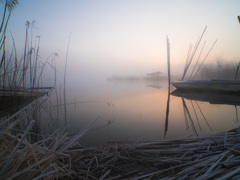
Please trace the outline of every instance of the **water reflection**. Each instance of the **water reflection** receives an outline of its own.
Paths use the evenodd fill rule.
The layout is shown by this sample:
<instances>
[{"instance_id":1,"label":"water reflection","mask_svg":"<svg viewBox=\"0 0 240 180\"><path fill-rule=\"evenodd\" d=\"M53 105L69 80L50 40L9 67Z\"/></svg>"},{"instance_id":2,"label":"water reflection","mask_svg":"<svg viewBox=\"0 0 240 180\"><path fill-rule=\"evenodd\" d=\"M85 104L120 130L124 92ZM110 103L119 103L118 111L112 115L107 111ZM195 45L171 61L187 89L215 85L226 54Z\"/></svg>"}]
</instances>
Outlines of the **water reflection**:
<instances>
[{"instance_id":1,"label":"water reflection","mask_svg":"<svg viewBox=\"0 0 240 180\"><path fill-rule=\"evenodd\" d=\"M169 112L170 97L170 88L168 91L167 105L166 112L165 126L164 133L164 139L166 135L167 135L168 127Z\"/></svg>"},{"instance_id":2,"label":"water reflection","mask_svg":"<svg viewBox=\"0 0 240 180\"><path fill-rule=\"evenodd\" d=\"M187 106L185 100L186 100L190 101L193 111L192 111L194 114L196 118L200 131L202 131L202 129L200 123L199 118L194 105L193 102L195 102L197 108L204 120L206 124L211 131L213 131L206 118L198 102L207 102L211 104L220 105L228 105L235 107L236 111L236 123L238 123L238 111L237 107L240 103L240 95L236 93L217 92L215 91L208 92L204 91L197 91L179 90L177 89L172 92L171 91L171 95L176 96L182 98L183 105L184 111L184 115L186 123L186 127L187 131L189 127L188 121L189 122L195 135L198 136L198 133L195 126L193 119ZM226 111L227 107L223 110Z\"/></svg>"},{"instance_id":3,"label":"water reflection","mask_svg":"<svg viewBox=\"0 0 240 180\"><path fill-rule=\"evenodd\" d=\"M63 104L67 106L67 125L70 136L78 133L90 122L100 116L101 118L96 121L90 128L89 133L79 140L81 144L90 146L95 145L106 145L109 141L136 140L141 139L150 140L173 139L191 135L203 135L226 131L239 126L238 121L237 105L240 103L237 99L236 109L232 101L227 104L222 104L224 99L225 102L230 99L229 97L213 98L214 94L206 95L195 93L180 92L174 91L170 94L168 90L167 82L165 81L154 84L152 82L140 81L131 83L102 81L94 84L89 84L75 88L69 88L66 92L66 103L58 104L56 98L52 93L50 100L46 106L42 109L40 125L42 134L49 134L58 128L62 129L66 127L64 113ZM237 95L232 100L239 98ZM61 102L61 98L59 98L58 102Z\"/></svg>"},{"instance_id":4,"label":"water reflection","mask_svg":"<svg viewBox=\"0 0 240 180\"><path fill-rule=\"evenodd\" d=\"M188 122L190 122L190 124L194 133L194 135L198 136L198 134L194 123L192 118L191 113L190 113L185 101L184 98L182 98L184 111L184 115L186 124L187 131L189 127ZM202 131L200 124L199 126L200 130Z\"/></svg>"},{"instance_id":5,"label":"water reflection","mask_svg":"<svg viewBox=\"0 0 240 180\"><path fill-rule=\"evenodd\" d=\"M198 101L208 102L211 104L217 104L228 105L232 105L235 107L236 111L236 119L238 123L238 110L237 106L239 106L240 104L240 95L237 93L218 92L207 92L191 91L181 90L175 89L171 94L175 96L181 97L190 100L195 100L196 103L200 111L206 122L207 122L197 102Z\"/></svg>"},{"instance_id":6,"label":"water reflection","mask_svg":"<svg viewBox=\"0 0 240 180\"><path fill-rule=\"evenodd\" d=\"M186 99L200 101L208 102L211 104L216 104L235 105L240 105L240 95L237 93L230 93L224 92L226 93L221 92L209 91L211 92L201 91L191 91L181 90L175 89L171 94L175 96L181 97Z\"/></svg>"}]
</instances>

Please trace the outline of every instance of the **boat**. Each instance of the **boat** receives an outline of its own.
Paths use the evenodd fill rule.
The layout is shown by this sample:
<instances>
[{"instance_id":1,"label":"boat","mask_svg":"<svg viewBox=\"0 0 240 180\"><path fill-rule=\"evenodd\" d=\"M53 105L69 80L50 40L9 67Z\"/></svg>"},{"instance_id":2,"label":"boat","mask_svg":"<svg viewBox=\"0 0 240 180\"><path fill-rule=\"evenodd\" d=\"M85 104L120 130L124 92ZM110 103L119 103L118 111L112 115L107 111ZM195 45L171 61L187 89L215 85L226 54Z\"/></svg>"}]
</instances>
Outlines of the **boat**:
<instances>
[{"instance_id":1,"label":"boat","mask_svg":"<svg viewBox=\"0 0 240 180\"><path fill-rule=\"evenodd\" d=\"M210 80L185 80L173 82L171 84L176 88L182 90L189 90L206 91L214 91L229 92L240 93L240 80L231 80L217 79L214 79Z\"/></svg>"}]
</instances>

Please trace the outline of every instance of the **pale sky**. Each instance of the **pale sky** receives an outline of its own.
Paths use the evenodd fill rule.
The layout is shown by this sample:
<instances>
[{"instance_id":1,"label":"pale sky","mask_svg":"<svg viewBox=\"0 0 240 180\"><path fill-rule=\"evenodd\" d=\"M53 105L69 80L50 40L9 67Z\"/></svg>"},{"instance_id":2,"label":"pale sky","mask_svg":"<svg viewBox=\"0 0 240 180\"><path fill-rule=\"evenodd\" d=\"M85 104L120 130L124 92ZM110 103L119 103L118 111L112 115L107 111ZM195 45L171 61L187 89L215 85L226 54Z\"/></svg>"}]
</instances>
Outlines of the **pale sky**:
<instances>
[{"instance_id":1,"label":"pale sky","mask_svg":"<svg viewBox=\"0 0 240 180\"><path fill-rule=\"evenodd\" d=\"M41 35L40 50L40 55L43 62L51 53L56 52L60 55L57 59L57 65L59 69L59 73L63 73L63 66L65 61L68 39L71 31L68 61L68 76L72 77L77 76L85 76L100 77L105 78L114 75L144 75L151 72L160 71L166 72L167 64L166 34L170 41L171 61L172 73L182 72L190 43L194 45L200 35L206 26L208 26L201 44L206 40L206 44L202 57L206 54L216 39L218 39L217 43L206 61L207 62L215 61L219 58L227 61L232 60L240 61L240 25L236 17L240 14L240 0L83 0L20 0L18 5L14 10L11 17L8 28L8 32L12 31L20 57L23 53L23 48L25 36L26 21L36 21L35 25L34 36ZM8 34L8 40L11 41L10 34Z\"/></svg>"}]
</instances>

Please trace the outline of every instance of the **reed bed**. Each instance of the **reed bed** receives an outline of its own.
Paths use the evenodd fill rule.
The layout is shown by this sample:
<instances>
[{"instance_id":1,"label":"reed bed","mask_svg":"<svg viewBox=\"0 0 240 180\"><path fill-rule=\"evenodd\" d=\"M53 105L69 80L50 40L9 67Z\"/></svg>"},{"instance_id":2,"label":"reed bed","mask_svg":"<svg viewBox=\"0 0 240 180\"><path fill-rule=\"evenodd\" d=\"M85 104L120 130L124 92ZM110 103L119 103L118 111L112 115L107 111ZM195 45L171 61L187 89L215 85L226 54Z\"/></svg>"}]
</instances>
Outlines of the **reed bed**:
<instances>
[{"instance_id":1,"label":"reed bed","mask_svg":"<svg viewBox=\"0 0 240 180\"><path fill-rule=\"evenodd\" d=\"M52 179L61 176L65 176L70 174L70 164L71 158L67 155L61 152L62 148L59 147L65 147L68 139L63 137L65 137L64 132L56 132L57 136L53 139L49 138L39 141L35 143L30 143L28 139L29 131L33 127L34 120L32 120L24 133L15 135L12 134L8 131L1 133L1 152L0 157L1 161L0 165L1 169L0 173L0 177L4 179L39 179L47 177L48 179ZM66 159L63 164L62 158ZM68 164L65 163L68 162Z\"/></svg>"},{"instance_id":2,"label":"reed bed","mask_svg":"<svg viewBox=\"0 0 240 180\"><path fill-rule=\"evenodd\" d=\"M7 94L11 93L13 97L19 94L17 92L32 89L42 87L42 81L44 69L46 69L46 65L49 65L55 72L54 86L56 83L56 69L55 58L59 55L56 53L51 53L44 63L39 54L40 46L40 36L35 36L34 30L37 29L35 25L36 21L33 20L32 22L26 21L26 29L24 46L24 50L23 54L19 57L17 53L17 48L15 42L14 37L11 33L12 43L12 48L7 47L6 41L9 41L7 37L8 34L7 31L8 24L13 10L19 4L18 0L0 0L0 6L3 5L3 11L2 18L0 14L0 88L1 92L0 95L4 96L6 91ZM50 61L55 64L53 65Z\"/></svg>"},{"instance_id":3,"label":"reed bed","mask_svg":"<svg viewBox=\"0 0 240 180\"><path fill-rule=\"evenodd\" d=\"M47 137L43 137L39 135L38 141L33 140L36 135L31 130L34 128L35 120L28 121L33 117L34 113L45 103L47 99L46 94L45 96L40 97L14 114L6 118L1 118L0 127L0 179L55 179L59 177L71 177L71 157L67 154L63 152L74 144L87 130L84 129L72 139L67 137L67 128L61 130L57 130Z\"/></svg>"},{"instance_id":4,"label":"reed bed","mask_svg":"<svg viewBox=\"0 0 240 180\"><path fill-rule=\"evenodd\" d=\"M82 179L133 179L213 179L217 178L222 179L240 179L240 159L239 155L240 151L240 129L235 129L228 132L214 135L199 137L191 137L174 140L164 141L152 141L130 142L119 142L114 145L108 147L88 148L71 148L66 153L72 157L72 169L74 172L73 176Z\"/></svg>"}]
</instances>

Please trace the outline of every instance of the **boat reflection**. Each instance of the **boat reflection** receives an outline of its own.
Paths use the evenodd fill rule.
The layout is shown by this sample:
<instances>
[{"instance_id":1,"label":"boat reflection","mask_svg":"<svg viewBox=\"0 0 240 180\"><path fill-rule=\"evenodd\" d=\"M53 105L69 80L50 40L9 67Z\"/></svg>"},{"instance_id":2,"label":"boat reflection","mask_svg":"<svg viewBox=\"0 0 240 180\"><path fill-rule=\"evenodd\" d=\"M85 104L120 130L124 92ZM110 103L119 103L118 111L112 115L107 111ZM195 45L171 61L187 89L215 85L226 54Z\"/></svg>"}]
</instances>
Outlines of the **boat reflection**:
<instances>
[{"instance_id":1,"label":"boat reflection","mask_svg":"<svg viewBox=\"0 0 240 180\"><path fill-rule=\"evenodd\" d=\"M235 117L237 122L239 122L238 119L238 110L237 106L239 106L240 104L240 94L238 93L216 92L210 91L212 92L208 92L184 90L177 89L173 91L168 96L168 98L166 112L165 126L164 133L164 139L167 134L168 128L168 126L170 97L173 96L178 97L182 99L183 112L185 120L186 128L187 131L191 130L195 136L197 136L202 132L202 128L203 124L201 124L201 121L207 126L212 133L214 131L213 130L208 122L207 118L205 116L203 111L200 106L199 102L208 102L209 104L220 105L227 105L234 106L236 112Z\"/></svg>"},{"instance_id":2,"label":"boat reflection","mask_svg":"<svg viewBox=\"0 0 240 180\"><path fill-rule=\"evenodd\" d=\"M197 91L181 90L177 89L172 92L171 91L171 95L178 96L176 97L181 97L185 99L199 101L205 102L209 102L211 104L215 104L230 105L234 105L236 110L236 118L238 123L238 111L237 106L239 106L240 104L240 94L238 93L223 92L215 91L205 92L207 91Z\"/></svg>"},{"instance_id":3,"label":"boat reflection","mask_svg":"<svg viewBox=\"0 0 240 180\"><path fill-rule=\"evenodd\" d=\"M184 98L182 98L183 107L185 120L186 126L187 131L189 128L189 122L190 124L190 125L194 134L194 135L198 136L199 135L197 131L197 127L196 129L193 119L191 115L188 107L186 103ZM212 131L212 129L207 120L204 114L197 101L194 101L199 112L200 112L200 116L204 119L204 121L210 130ZM192 108L198 124L198 126L201 132L202 132L202 129L200 124L199 115L198 116L197 111L194 105L192 100L189 102L191 102Z\"/></svg>"},{"instance_id":4,"label":"boat reflection","mask_svg":"<svg viewBox=\"0 0 240 180\"><path fill-rule=\"evenodd\" d=\"M217 92L213 91L209 92L203 91L197 91L183 90L179 90L177 89L170 93L172 95L184 98L189 100L193 100L198 101L208 102L211 104L217 104L234 105L239 106L240 104L240 94L238 93L230 93L224 92L226 93L221 92Z\"/></svg>"}]
</instances>

